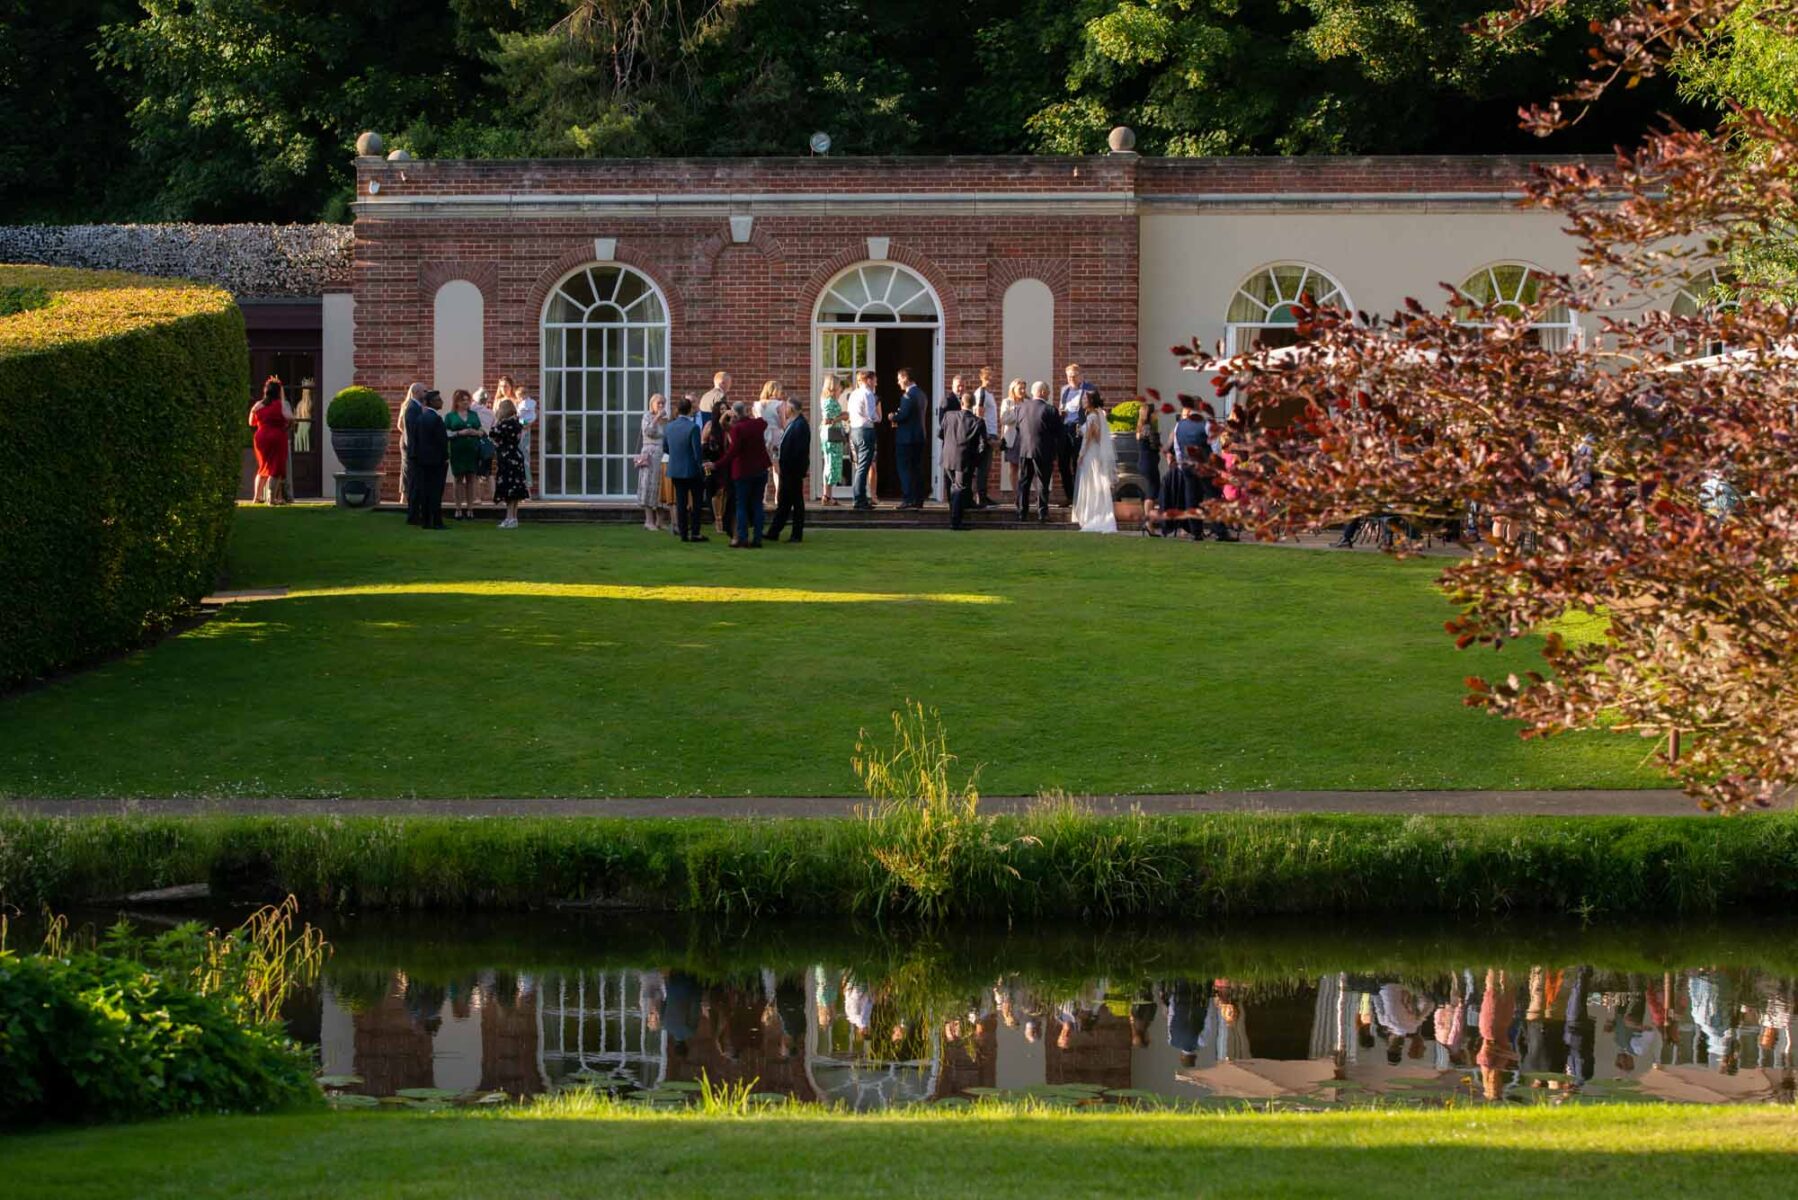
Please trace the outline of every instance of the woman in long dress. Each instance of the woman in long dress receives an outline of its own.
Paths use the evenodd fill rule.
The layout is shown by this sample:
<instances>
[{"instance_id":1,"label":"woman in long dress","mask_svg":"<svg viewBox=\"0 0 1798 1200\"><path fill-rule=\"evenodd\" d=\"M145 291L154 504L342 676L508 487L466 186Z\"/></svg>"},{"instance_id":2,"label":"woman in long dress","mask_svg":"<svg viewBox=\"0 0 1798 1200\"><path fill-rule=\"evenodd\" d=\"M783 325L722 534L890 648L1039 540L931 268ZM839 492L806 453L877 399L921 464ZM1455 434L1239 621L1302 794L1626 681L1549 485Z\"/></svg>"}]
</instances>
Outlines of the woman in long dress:
<instances>
[{"instance_id":1,"label":"woman in long dress","mask_svg":"<svg viewBox=\"0 0 1798 1200\"><path fill-rule=\"evenodd\" d=\"M506 507L506 515L498 527L504 529L518 528L518 506L529 494L522 443L525 432L512 399L506 398L499 401L495 411L496 420L490 434L496 450L495 469L495 499Z\"/></svg>"},{"instance_id":2,"label":"woman in long dress","mask_svg":"<svg viewBox=\"0 0 1798 1200\"><path fill-rule=\"evenodd\" d=\"M288 464L290 418L287 410L282 382L272 375L265 383L262 397L250 412L248 422L254 431L252 440L257 466L254 500L263 500L271 506L286 503L285 492Z\"/></svg>"},{"instance_id":3,"label":"woman in long dress","mask_svg":"<svg viewBox=\"0 0 1798 1200\"><path fill-rule=\"evenodd\" d=\"M1112 486L1116 465L1116 456L1110 429L1096 392L1086 392L1075 502L1071 518L1084 532L1117 533Z\"/></svg>"},{"instance_id":4,"label":"woman in long dress","mask_svg":"<svg viewBox=\"0 0 1798 1200\"><path fill-rule=\"evenodd\" d=\"M819 436L824 469L819 483L821 504L835 507L834 488L842 482L848 435L846 413L839 397L840 383L833 372L825 376L819 398L820 413Z\"/></svg>"},{"instance_id":5,"label":"woman in long dress","mask_svg":"<svg viewBox=\"0 0 1798 1200\"><path fill-rule=\"evenodd\" d=\"M642 440L638 458L638 480L637 499L644 512L644 527L649 530L659 530L661 514L661 483L663 471L664 434L668 421L665 398L659 393L650 396L648 410L642 419L640 428Z\"/></svg>"}]
</instances>

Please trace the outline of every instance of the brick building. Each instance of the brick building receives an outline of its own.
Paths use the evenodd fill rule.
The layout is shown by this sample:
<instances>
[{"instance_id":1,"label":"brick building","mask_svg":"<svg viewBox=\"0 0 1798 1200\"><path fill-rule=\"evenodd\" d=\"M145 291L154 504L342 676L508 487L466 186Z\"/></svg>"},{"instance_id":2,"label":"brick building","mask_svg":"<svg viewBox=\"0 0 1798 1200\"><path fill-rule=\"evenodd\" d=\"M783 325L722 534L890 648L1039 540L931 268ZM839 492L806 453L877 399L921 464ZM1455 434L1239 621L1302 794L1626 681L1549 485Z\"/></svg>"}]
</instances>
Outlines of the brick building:
<instances>
[{"instance_id":1,"label":"brick building","mask_svg":"<svg viewBox=\"0 0 1798 1200\"><path fill-rule=\"evenodd\" d=\"M1410 296L1438 303L1444 281L1505 298L1528 297L1536 273L1571 268L1574 248L1553 216L1517 208L1526 162L1505 158L1154 159L1119 153L1099 157L480 161L357 160L354 275L354 378L398 402L410 382L471 389L507 373L543 402L534 469L545 497L602 500L631 496L640 417L650 394L702 393L718 368L734 374L733 396L752 400L766 378L809 400L825 374L872 366L889 395L893 370L906 365L935 398L951 376L991 364L1001 379L1059 381L1061 364L1077 360L1107 398L1201 390L1167 350L1192 338L1237 349L1291 339L1291 302L1302 293L1388 313ZM1571 346L1587 335L1588 317L1550 313L1539 336Z\"/></svg>"}]
</instances>

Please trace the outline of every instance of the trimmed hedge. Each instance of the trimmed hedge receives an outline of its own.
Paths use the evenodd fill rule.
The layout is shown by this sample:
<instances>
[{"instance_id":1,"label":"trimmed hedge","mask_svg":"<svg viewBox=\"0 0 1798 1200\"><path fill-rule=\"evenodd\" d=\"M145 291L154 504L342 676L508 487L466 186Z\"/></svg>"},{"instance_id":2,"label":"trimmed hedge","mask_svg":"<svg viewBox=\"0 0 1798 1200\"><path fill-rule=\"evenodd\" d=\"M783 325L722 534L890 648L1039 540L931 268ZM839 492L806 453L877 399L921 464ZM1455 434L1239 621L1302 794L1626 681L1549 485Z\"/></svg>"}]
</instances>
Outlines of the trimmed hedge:
<instances>
[{"instance_id":1,"label":"trimmed hedge","mask_svg":"<svg viewBox=\"0 0 1798 1200\"><path fill-rule=\"evenodd\" d=\"M0 540L0 688L134 645L168 624L210 589L222 564L240 471L241 427L248 411L248 359L242 317L227 292L182 282L68 269L0 265L0 288L38 288L50 293L48 306L0 318L0 474L9 495L7 528Z\"/></svg>"},{"instance_id":2,"label":"trimmed hedge","mask_svg":"<svg viewBox=\"0 0 1798 1200\"><path fill-rule=\"evenodd\" d=\"M392 423L392 414L384 398L374 389L363 386L349 386L338 392L326 410L326 423L332 430L386 430Z\"/></svg>"},{"instance_id":3,"label":"trimmed hedge","mask_svg":"<svg viewBox=\"0 0 1798 1200\"><path fill-rule=\"evenodd\" d=\"M1196 918L1325 913L1544 913L1668 917L1746 911L1788 913L1798 901L1798 814L1772 813L1731 817L1547 818L1260 814L1100 815L1060 809L980 820L942 856L946 888L935 910L956 919ZM905 834L872 821L565 818L23 817L0 814L0 903L31 911L155 888L209 881L217 898L297 896L304 908L518 910L561 902L742 915L899 918L912 911L894 891L891 863L909 854Z\"/></svg>"}]
</instances>

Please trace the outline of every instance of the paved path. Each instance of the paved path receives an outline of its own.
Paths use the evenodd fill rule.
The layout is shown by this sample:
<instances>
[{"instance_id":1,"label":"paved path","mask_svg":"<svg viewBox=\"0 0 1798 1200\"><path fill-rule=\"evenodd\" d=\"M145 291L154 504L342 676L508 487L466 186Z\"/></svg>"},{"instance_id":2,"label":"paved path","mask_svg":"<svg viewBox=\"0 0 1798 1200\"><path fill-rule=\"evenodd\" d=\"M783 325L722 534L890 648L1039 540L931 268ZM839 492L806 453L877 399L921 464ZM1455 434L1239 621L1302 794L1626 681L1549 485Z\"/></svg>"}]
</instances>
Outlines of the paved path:
<instances>
[{"instance_id":1,"label":"paved path","mask_svg":"<svg viewBox=\"0 0 1798 1200\"><path fill-rule=\"evenodd\" d=\"M711 817L851 817L862 800L842 797L682 797L676 798L564 799L244 799L168 798L125 800L20 799L0 802L0 809L39 815L76 816L133 814L186 816L216 814L244 815L504 816ZM1126 811L1134 805L1153 815L1210 812L1355 813L1479 815L1700 815L1695 803L1677 791L1653 790L1535 791L1388 791L1231 792L1081 798L1080 804L1100 812ZM1025 797L982 797L982 809L1015 813L1034 802Z\"/></svg>"}]
</instances>

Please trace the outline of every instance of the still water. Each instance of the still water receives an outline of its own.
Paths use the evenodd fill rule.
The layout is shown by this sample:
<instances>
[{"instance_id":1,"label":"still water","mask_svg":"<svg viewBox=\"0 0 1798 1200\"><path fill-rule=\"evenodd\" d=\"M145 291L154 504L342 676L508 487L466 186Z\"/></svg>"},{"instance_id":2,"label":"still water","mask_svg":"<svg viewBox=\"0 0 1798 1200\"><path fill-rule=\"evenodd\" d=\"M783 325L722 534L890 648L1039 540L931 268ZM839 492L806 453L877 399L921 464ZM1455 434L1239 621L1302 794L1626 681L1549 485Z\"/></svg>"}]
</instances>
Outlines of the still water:
<instances>
[{"instance_id":1,"label":"still water","mask_svg":"<svg viewBox=\"0 0 1798 1200\"><path fill-rule=\"evenodd\" d=\"M378 1097L421 1088L467 1096L528 1096L576 1086L663 1096L691 1081L749 1084L755 1092L868 1110L998 1093L1032 1093L1058 1102L1384 1104L1657 1100L1704 1103L1793 1099L1792 1025L1798 926L1750 924L1592 929L1521 921L1488 928L1385 920L1376 925L1247 925L1229 928L962 930L919 937L863 930L765 925L742 932L634 918L549 915L519 919L325 919L334 952L319 983L296 996L286 1012L294 1035L317 1047L324 1075L355 1078L345 1088Z\"/></svg>"}]
</instances>

